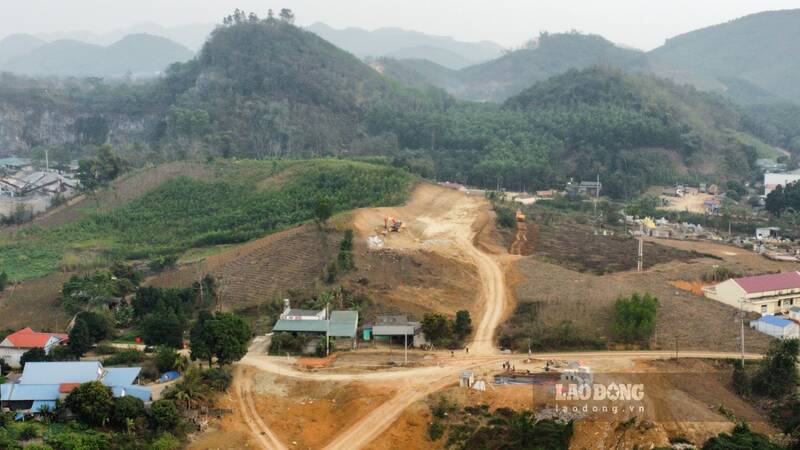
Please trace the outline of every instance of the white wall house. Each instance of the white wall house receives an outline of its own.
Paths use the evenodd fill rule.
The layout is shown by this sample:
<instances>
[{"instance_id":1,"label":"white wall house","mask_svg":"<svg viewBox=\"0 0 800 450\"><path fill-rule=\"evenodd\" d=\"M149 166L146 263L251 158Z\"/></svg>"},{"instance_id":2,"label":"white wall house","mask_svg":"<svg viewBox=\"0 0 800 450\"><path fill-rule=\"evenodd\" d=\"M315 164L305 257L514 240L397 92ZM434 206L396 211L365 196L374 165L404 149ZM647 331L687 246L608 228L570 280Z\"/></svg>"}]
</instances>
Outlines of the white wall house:
<instances>
[{"instance_id":1,"label":"white wall house","mask_svg":"<svg viewBox=\"0 0 800 450\"><path fill-rule=\"evenodd\" d=\"M34 348L43 348L46 354L50 353L54 347L66 341L68 338L66 334L54 333L41 333L33 331L31 328L25 328L7 336L0 344L0 359L2 359L8 364L14 367L20 367L20 359L25 352Z\"/></svg>"},{"instance_id":2,"label":"white wall house","mask_svg":"<svg viewBox=\"0 0 800 450\"><path fill-rule=\"evenodd\" d=\"M765 315L788 312L793 305L800 305L800 273L796 272L781 273L730 279L713 286L707 287L703 289L705 296L737 308L741 305L745 311L755 312Z\"/></svg>"},{"instance_id":3,"label":"white wall house","mask_svg":"<svg viewBox=\"0 0 800 450\"><path fill-rule=\"evenodd\" d=\"M795 322L774 316L765 316L749 323L751 327L758 331L769 335L778 339L791 339L800 337L800 326Z\"/></svg>"}]
</instances>

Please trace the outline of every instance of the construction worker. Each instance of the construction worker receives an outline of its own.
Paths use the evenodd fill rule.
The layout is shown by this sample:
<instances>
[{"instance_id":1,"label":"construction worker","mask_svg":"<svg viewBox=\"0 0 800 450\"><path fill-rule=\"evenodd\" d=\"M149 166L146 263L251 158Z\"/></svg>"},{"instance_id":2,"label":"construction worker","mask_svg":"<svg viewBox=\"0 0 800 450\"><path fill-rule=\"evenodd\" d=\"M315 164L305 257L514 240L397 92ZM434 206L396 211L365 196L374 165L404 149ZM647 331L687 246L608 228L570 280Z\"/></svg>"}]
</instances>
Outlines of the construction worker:
<instances>
[{"instance_id":1,"label":"construction worker","mask_svg":"<svg viewBox=\"0 0 800 450\"><path fill-rule=\"evenodd\" d=\"M466 354L469 354L469 349L470 348L466 347L465 346Z\"/></svg>"}]
</instances>

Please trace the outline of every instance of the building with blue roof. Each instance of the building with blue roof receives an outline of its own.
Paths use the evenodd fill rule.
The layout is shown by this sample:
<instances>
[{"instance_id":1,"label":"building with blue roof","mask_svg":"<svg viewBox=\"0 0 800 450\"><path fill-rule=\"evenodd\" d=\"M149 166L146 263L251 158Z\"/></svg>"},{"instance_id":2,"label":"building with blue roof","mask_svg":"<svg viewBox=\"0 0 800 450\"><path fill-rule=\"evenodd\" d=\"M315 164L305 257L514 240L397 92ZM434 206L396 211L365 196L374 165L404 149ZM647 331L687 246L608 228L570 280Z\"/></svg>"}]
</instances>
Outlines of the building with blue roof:
<instances>
[{"instance_id":1,"label":"building with blue roof","mask_svg":"<svg viewBox=\"0 0 800 450\"><path fill-rule=\"evenodd\" d=\"M64 400L69 393L81 384L94 381L99 381L110 388L114 397L133 396L144 401L151 401L151 388L135 384L142 369L137 367L125 368L111 368L105 369L99 361L79 361L75 362L35 362L27 363L19 380L15 383L0 384L0 409L34 414L40 412L43 407L54 408L57 400Z\"/></svg>"},{"instance_id":2,"label":"building with blue roof","mask_svg":"<svg viewBox=\"0 0 800 450\"><path fill-rule=\"evenodd\" d=\"M794 321L771 315L765 315L758 319L750 322L751 328L771 336L778 339L790 339L800 337L800 324Z\"/></svg>"}]
</instances>

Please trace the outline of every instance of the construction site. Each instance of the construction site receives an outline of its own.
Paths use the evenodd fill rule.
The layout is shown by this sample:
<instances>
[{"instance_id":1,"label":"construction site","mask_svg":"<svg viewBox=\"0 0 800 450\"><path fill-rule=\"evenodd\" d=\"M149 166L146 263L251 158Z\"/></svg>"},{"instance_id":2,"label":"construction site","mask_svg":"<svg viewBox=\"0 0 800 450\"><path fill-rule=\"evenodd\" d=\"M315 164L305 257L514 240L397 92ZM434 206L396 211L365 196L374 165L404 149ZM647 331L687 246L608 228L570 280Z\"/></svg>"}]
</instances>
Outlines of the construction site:
<instances>
[{"instance_id":1,"label":"construction site","mask_svg":"<svg viewBox=\"0 0 800 450\"><path fill-rule=\"evenodd\" d=\"M548 405L531 400L531 386L580 373L591 373L595 380L619 381L620 374L648 372L644 412L611 418L582 413L570 414L559 418L576 420L572 448L627 448L646 443L668 444L676 435L698 443L734 426L717 408L722 403L762 433L775 433L767 418L729 391L727 358L738 357L738 328L731 325L735 309L674 287L672 281L688 273L699 275L721 261L759 271L778 263L729 246L700 242L663 240L643 235L640 239L594 231L591 226L571 226L569 237L557 230L564 224L540 223L520 210L515 213L515 226L509 238L495 226L490 205L482 196L421 184L403 207L362 209L346 217L347 224L356 230L358 267L350 280L370 292L383 308L419 315L431 311L450 313L467 308L475 319L467 350L407 350L411 357L403 359L401 350L364 348L312 363L306 358L267 356L269 336L257 337L236 374L236 389L220 401L236 412L219 420L193 442L189 448L209 448L227 444L265 448L446 448L446 440L430 440L429 431L433 410L443 397L456 408L531 409L540 417L553 417ZM651 292L659 297L658 331L649 349L615 349L589 352L537 351L531 354L518 346L505 347L518 328L535 327L543 330L570 321L572 333L607 339L610 311L615 298L635 292ZM746 330L747 351L762 351L769 341L764 335ZM688 372L703 382L688 385L665 372ZM537 304L534 317L519 312L527 304Z\"/></svg>"}]
</instances>

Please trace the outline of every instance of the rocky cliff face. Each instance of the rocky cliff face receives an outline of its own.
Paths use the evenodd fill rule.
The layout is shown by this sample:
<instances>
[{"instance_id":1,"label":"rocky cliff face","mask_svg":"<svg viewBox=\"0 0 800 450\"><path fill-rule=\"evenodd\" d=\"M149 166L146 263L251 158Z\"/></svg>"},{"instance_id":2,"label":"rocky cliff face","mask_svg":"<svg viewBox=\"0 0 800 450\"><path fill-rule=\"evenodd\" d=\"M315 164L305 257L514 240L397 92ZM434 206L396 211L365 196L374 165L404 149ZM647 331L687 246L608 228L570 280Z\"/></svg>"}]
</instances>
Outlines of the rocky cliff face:
<instances>
[{"instance_id":1,"label":"rocky cliff face","mask_svg":"<svg viewBox=\"0 0 800 450\"><path fill-rule=\"evenodd\" d=\"M24 154L32 148L39 146L108 142L118 145L149 140L161 119L157 114L133 116L118 114L95 113L90 111L74 111L66 108L48 107L22 107L0 100L0 155Z\"/></svg>"}]
</instances>

